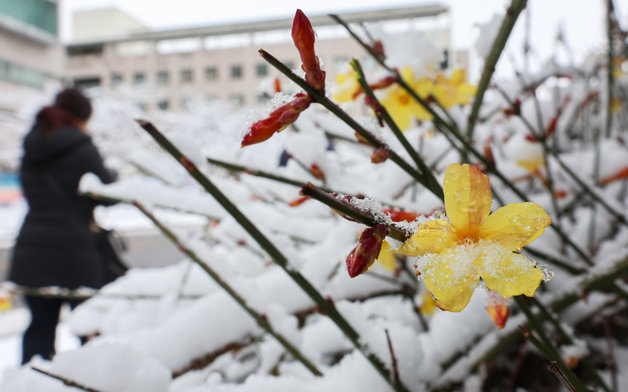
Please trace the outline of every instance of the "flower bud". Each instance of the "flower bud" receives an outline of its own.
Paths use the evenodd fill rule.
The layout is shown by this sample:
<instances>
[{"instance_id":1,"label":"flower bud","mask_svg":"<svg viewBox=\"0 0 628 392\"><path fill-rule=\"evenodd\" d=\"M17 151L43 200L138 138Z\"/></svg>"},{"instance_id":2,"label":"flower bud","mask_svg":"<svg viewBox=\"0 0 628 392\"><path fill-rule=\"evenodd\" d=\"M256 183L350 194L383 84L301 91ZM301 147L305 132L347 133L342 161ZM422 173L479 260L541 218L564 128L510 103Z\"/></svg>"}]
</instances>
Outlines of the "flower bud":
<instances>
[{"instance_id":1,"label":"flower bud","mask_svg":"<svg viewBox=\"0 0 628 392\"><path fill-rule=\"evenodd\" d=\"M383 61L386 59L384 48L383 44L381 40L376 40L370 47L372 51L373 55L374 55L379 59Z\"/></svg>"},{"instance_id":2,"label":"flower bud","mask_svg":"<svg viewBox=\"0 0 628 392\"><path fill-rule=\"evenodd\" d=\"M322 181L325 181L325 175L321 168L315 163L313 163L310 167L310 172L313 176Z\"/></svg>"},{"instance_id":3,"label":"flower bud","mask_svg":"<svg viewBox=\"0 0 628 392\"><path fill-rule=\"evenodd\" d=\"M379 148L375 149L371 156L371 162L375 164L382 163L388 159L390 155L390 150L386 148Z\"/></svg>"},{"instance_id":4,"label":"flower bud","mask_svg":"<svg viewBox=\"0 0 628 392\"><path fill-rule=\"evenodd\" d=\"M295 207L299 206L305 202L306 201L310 199L310 197L308 196L302 196L288 203L290 204L287 204L291 207Z\"/></svg>"},{"instance_id":5,"label":"flower bud","mask_svg":"<svg viewBox=\"0 0 628 392\"><path fill-rule=\"evenodd\" d=\"M320 69L319 60L314 51L315 33L309 20L301 10L297 9L293 22L292 29L292 37L295 45L300 55L302 62L302 68L306 75L305 79L310 86L319 91L324 91L325 85L325 72Z\"/></svg>"},{"instance_id":6,"label":"flower bud","mask_svg":"<svg viewBox=\"0 0 628 392\"><path fill-rule=\"evenodd\" d=\"M377 226L365 229L360 236L358 244L350 253L346 259L347 268L350 277L353 278L367 271L370 266L374 263L380 252L384 238L386 237L388 230L385 225L378 224Z\"/></svg>"},{"instance_id":7,"label":"flower bud","mask_svg":"<svg viewBox=\"0 0 628 392\"><path fill-rule=\"evenodd\" d=\"M416 220L419 214L415 212L404 211L386 208L386 209L381 210L386 214L390 216L393 222L399 222L403 221L410 222Z\"/></svg>"},{"instance_id":8,"label":"flower bud","mask_svg":"<svg viewBox=\"0 0 628 392\"><path fill-rule=\"evenodd\" d=\"M308 108L311 102L311 98L306 94L300 93L295 95L295 99L271 112L267 118L256 122L252 125L250 131L244 137L241 144L241 147L262 142L271 137L274 133L279 132L297 120L301 112Z\"/></svg>"},{"instance_id":9,"label":"flower bud","mask_svg":"<svg viewBox=\"0 0 628 392\"><path fill-rule=\"evenodd\" d=\"M486 308L491 318L498 329L503 329L507 321L509 314L509 310L507 302L508 300L496 292L489 290L488 306Z\"/></svg>"}]
</instances>

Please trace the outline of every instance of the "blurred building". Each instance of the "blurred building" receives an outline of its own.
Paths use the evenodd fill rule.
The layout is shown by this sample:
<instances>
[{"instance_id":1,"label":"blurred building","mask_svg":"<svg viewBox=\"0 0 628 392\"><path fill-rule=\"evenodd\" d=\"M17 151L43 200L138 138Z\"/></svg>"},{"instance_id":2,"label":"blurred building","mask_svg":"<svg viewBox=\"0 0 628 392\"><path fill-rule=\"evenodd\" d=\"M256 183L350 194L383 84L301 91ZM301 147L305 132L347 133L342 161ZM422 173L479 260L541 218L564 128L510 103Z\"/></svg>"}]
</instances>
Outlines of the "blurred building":
<instances>
[{"instance_id":1,"label":"blurred building","mask_svg":"<svg viewBox=\"0 0 628 392\"><path fill-rule=\"evenodd\" d=\"M59 81L61 76L64 57L64 51L58 39L58 2L54 0L1 0L0 5L0 67L0 89L13 92L23 89L42 89L48 81ZM8 105L4 101L0 105Z\"/></svg>"},{"instance_id":2,"label":"blurred building","mask_svg":"<svg viewBox=\"0 0 628 392\"><path fill-rule=\"evenodd\" d=\"M87 87L99 87L109 90L131 86L138 96L138 104L147 109L180 109L193 99L214 99L227 100L239 105L250 105L266 101L268 88L279 74L258 55L257 49L263 48L293 69L301 64L290 37L291 19L282 19L155 31L149 31L137 21L118 10L106 9L77 13L73 18L75 35L73 42L67 46L67 58L65 76L76 84ZM450 28L448 8L440 5L425 5L413 7L384 9L340 14L344 20L351 23L382 21L403 32L410 28L422 31L443 51L450 52ZM309 17L317 32L317 53L331 79L353 57L368 61L365 51L339 26L327 15ZM448 55L450 62L460 57Z\"/></svg>"}]
</instances>

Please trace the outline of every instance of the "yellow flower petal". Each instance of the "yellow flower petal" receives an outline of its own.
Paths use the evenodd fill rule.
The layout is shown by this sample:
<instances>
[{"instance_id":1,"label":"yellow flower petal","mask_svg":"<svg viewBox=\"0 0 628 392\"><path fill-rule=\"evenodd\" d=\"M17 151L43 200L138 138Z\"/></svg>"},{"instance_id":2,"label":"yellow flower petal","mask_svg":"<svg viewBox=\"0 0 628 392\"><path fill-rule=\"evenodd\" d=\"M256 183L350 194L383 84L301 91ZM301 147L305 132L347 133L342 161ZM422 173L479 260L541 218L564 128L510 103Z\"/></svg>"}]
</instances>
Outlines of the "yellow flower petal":
<instances>
[{"instance_id":1,"label":"yellow flower petal","mask_svg":"<svg viewBox=\"0 0 628 392\"><path fill-rule=\"evenodd\" d=\"M445 84L437 84L433 89L432 94L437 101L446 109L448 109L455 105L456 101L455 88L449 85Z\"/></svg>"},{"instance_id":2,"label":"yellow flower petal","mask_svg":"<svg viewBox=\"0 0 628 392\"><path fill-rule=\"evenodd\" d=\"M423 259L424 267L422 272L427 289L432 293L441 309L453 312L458 312L464 309L470 300L479 280L480 274L474 263L465 262L468 255L461 251L461 247L457 247L439 255L431 254L433 261L427 263Z\"/></svg>"},{"instance_id":3,"label":"yellow flower petal","mask_svg":"<svg viewBox=\"0 0 628 392\"><path fill-rule=\"evenodd\" d=\"M477 239L478 231L479 227L489 214L491 205L492 197L489 178L485 175L475 166L467 165L451 164L446 171L443 185L444 191L445 206L447 215L455 227L460 238L468 237L472 239Z\"/></svg>"},{"instance_id":4,"label":"yellow flower petal","mask_svg":"<svg viewBox=\"0 0 628 392\"><path fill-rule=\"evenodd\" d=\"M461 105L465 104L469 102L471 98L475 96L477 90L476 86L471 85L466 83L464 83L456 88L456 104Z\"/></svg>"},{"instance_id":5,"label":"yellow flower petal","mask_svg":"<svg viewBox=\"0 0 628 392\"><path fill-rule=\"evenodd\" d=\"M419 225L416 232L396 251L399 254L410 256L416 256L423 255L427 253L440 253L446 249L453 246L456 238L454 225L443 219L436 219L427 221Z\"/></svg>"},{"instance_id":6,"label":"yellow flower petal","mask_svg":"<svg viewBox=\"0 0 628 392\"><path fill-rule=\"evenodd\" d=\"M523 255L515 253L503 253L502 255L486 254L483 257L483 264L481 276L489 289L495 291L506 298L523 294L530 297L534 295L544 277L543 271L535 266L533 262Z\"/></svg>"},{"instance_id":7,"label":"yellow flower petal","mask_svg":"<svg viewBox=\"0 0 628 392\"><path fill-rule=\"evenodd\" d=\"M421 300L421 305L419 306L419 310L422 315L431 316L437 309L436 301L434 299L432 295L429 291L423 291L420 296Z\"/></svg>"},{"instance_id":8,"label":"yellow flower petal","mask_svg":"<svg viewBox=\"0 0 628 392\"><path fill-rule=\"evenodd\" d=\"M467 77L466 72L462 69L458 68L452 72L452 74L450 78L449 83L455 86L458 86L465 82Z\"/></svg>"},{"instance_id":9,"label":"yellow flower petal","mask_svg":"<svg viewBox=\"0 0 628 392\"><path fill-rule=\"evenodd\" d=\"M381 249L379 254L376 260L379 261L383 268L387 269L392 271L396 269L397 265L395 256L395 252L391 250L391 248L387 241L383 241Z\"/></svg>"},{"instance_id":10,"label":"yellow flower petal","mask_svg":"<svg viewBox=\"0 0 628 392\"><path fill-rule=\"evenodd\" d=\"M414 83L412 85L413 90L422 98L427 98L430 94L432 90L434 85L432 80L429 78L425 77L418 80Z\"/></svg>"},{"instance_id":11,"label":"yellow flower petal","mask_svg":"<svg viewBox=\"0 0 628 392\"><path fill-rule=\"evenodd\" d=\"M500 208L488 217L480 227L479 232L480 238L487 240L494 240L509 250L513 250L517 251L537 238L543 233L545 227L551 224L551 219L539 205L529 202L522 203L510 204Z\"/></svg>"}]
</instances>

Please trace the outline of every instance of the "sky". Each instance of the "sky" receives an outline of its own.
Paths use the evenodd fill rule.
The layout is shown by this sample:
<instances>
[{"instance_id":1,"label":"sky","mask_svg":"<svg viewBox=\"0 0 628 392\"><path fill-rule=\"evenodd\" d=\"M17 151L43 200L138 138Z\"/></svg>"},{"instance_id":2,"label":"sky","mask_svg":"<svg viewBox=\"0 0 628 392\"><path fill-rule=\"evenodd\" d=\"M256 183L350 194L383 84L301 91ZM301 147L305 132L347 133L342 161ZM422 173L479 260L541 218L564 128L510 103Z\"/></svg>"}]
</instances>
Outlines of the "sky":
<instances>
[{"instance_id":1,"label":"sky","mask_svg":"<svg viewBox=\"0 0 628 392\"><path fill-rule=\"evenodd\" d=\"M340 0L293 1L283 0L232 0L220 2L213 0L179 0L175 1L153 0L61 0L62 39L68 42L71 38L71 16L74 11L93 8L116 6L152 28L159 29L227 23L233 21L264 19L292 16L296 8L300 8L307 14L317 14L408 5L439 3L449 5L451 12L452 46L456 49L464 49L472 47L478 35L477 23L487 22L496 13L503 14L511 0L414 0ZM603 50L605 42L605 0L529 0L528 7L530 13L531 41L539 59L545 59L555 50L554 41L557 31L561 28L577 59L581 58L592 50ZM520 53L523 41L524 21L520 18L509 44L509 53ZM621 22L626 20L625 13L628 9L628 0L613 0Z\"/></svg>"}]
</instances>

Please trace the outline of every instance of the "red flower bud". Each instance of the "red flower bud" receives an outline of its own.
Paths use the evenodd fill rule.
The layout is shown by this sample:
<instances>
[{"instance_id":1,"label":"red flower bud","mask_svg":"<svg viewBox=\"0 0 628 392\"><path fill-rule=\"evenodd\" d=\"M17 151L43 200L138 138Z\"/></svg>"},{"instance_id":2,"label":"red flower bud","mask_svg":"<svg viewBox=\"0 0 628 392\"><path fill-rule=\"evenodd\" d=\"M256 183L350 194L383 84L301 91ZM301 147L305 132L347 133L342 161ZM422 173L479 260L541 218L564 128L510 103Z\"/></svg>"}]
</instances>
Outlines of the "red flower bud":
<instances>
[{"instance_id":1,"label":"red flower bud","mask_svg":"<svg viewBox=\"0 0 628 392\"><path fill-rule=\"evenodd\" d=\"M310 197L308 196L302 196L288 203L290 204L287 204L291 207L296 207L302 204L306 201L310 199Z\"/></svg>"},{"instance_id":2,"label":"red flower bud","mask_svg":"<svg viewBox=\"0 0 628 392\"><path fill-rule=\"evenodd\" d=\"M485 158L489 164L494 166L495 165L494 154L493 156L492 146L489 144L485 144L484 147L484 154Z\"/></svg>"},{"instance_id":3,"label":"red flower bud","mask_svg":"<svg viewBox=\"0 0 628 392\"><path fill-rule=\"evenodd\" d=\"M385 214L390 215L392 222L399 222L403 221L410 222L414 221L419 215L419 214L415 212L403 211L392 209L387 208L382 210Z\"/></svg>"},{"instance_id":4,"label":"red flower bud","mask_svg":"<svg viewBox=\"0 0 628 392\"><path fill-rule=\"evenodd\" d=\"M557 189L559 190L555 190L554 194L555 198L560 199L567 197L568 193L567 191L562 189Z\"/></svg>"},{"instance_id":5,"label":"red flower bud","mask_svg":"<svg viewBox=\"0 0 628 392\"><path fill-rule=\"evenodd\" d=\"M558 116L556 116L551 119L549 124L546 130L546 136L550 136L551 135L555 132L557 124L558 118Z\"/></svg>"},{"instance_id":6,"label":"red flower bud","mask_svg":"<svg viewBox=\"0 0 628 392\"><path fill-rule=\"evenodd\" d=\"M389 158L390 154L390 150L386 148L378 148L372 153L371 158L371 162L375 164L381 163L385 161Z\"/></svg>"},{"instance_id":7,"label":"red flower bud","mask_svg":"<svg viewBox=\"0 0 628 392\"><path fill-rule=\"evenodd\" d=\"M497 293L489 290L488 305L486 308L491 318L498 329L502 329L505 325L507 321L509 314L509 310L507 302L508 300Z\"/></svg>"},{"instance_id":8,"label":"red flower bud","mask_svg":"<svg viewBox=\"0 0 628 392\"><path fill-rule=\"evenodd\" d=\"M271 137L274 133L279 132L297 120L301 112L308 108L311 102L309 95L300 93L295 95L295 99L273 111L267 118L256 122L252 125L250 131L244 137L241 144L241 147L262 142Z\"/></svg>"},{"instance_id":9,"label":"red flower bud","mask_svg":"<svg viewBox=\"0 0 628 392\"><path fill-rule=\"evenodd\" d=\"M356 132L355 131L354 136L359 143L364 145L371 146L371 143L367 141L364 137Z\"/></svg>"},{"instance_id":10,"label":"red flower bud","mask_svg":"<svg viewBox=\"0 0 628 392\"><path fill-rule=\"evenodd\" d=\"M319 91L324 91L325 85L325 72L321 70L318 58L314 52L315 33L309 20L301 10L297 9L293 22L292 29L292 37L295 45L300 55L302 62L302 68L306 75L305 79L310 86Z\"/></svg>"},{"instance_id":11,"label":"red flower bud","mask_svg":"<svg viewBox=\"0 0 628 392\"><path fill-rule=\"evenodd\" d=\"M374 263L380 252L383 241L387 234L388 230L385 225L378 224L375 228L368 228L361 233L358 244L350 253L346 259L347 268L350 277L353 278L367 271L370 266Z\"/></svg>"},{"instance_id":12,"label":"red flower bud","mask_svg":"<svg viewBox=\"0 0 628 392\"><path fill-rule=\"evenodd\" d=\"M281 84L281 82L279 78L275 78L273 82L273 85L275 93L278 93L282 91Z\"/></svg>"},{"instance_id":13,"label":"red flower bud","mask_svg":"<svg viewBox=\"0 0 628 392\"><path fill-rule=\"evenodd\" d=\"M370 47L374 55L378 58L383 61L386 58L383 44L381 40L376 40Z\"/></svg>"},{"instance_id":14,"label":"red flower bud","mask_svg":"<svg viewBox=\"0 0 628 392\"><path fill-rule=\"evenodd\" d=\"M310 173L315 177L320 180L325 181L325 177L324 173L320 167L315 163L313 163L310 167Z\"/></svg>"},{"instance_id":15,"label":"red flower bud","mask_svg":"<svg viewBox=\"0 0 628 392\"><path fill-rule=\"evenodd\" d=\"M603 186L614 181L620 180L628 178L628 167L624 167L615 174L604 178L599 181L599 185Z\"/></svg>"}]
</instances>

